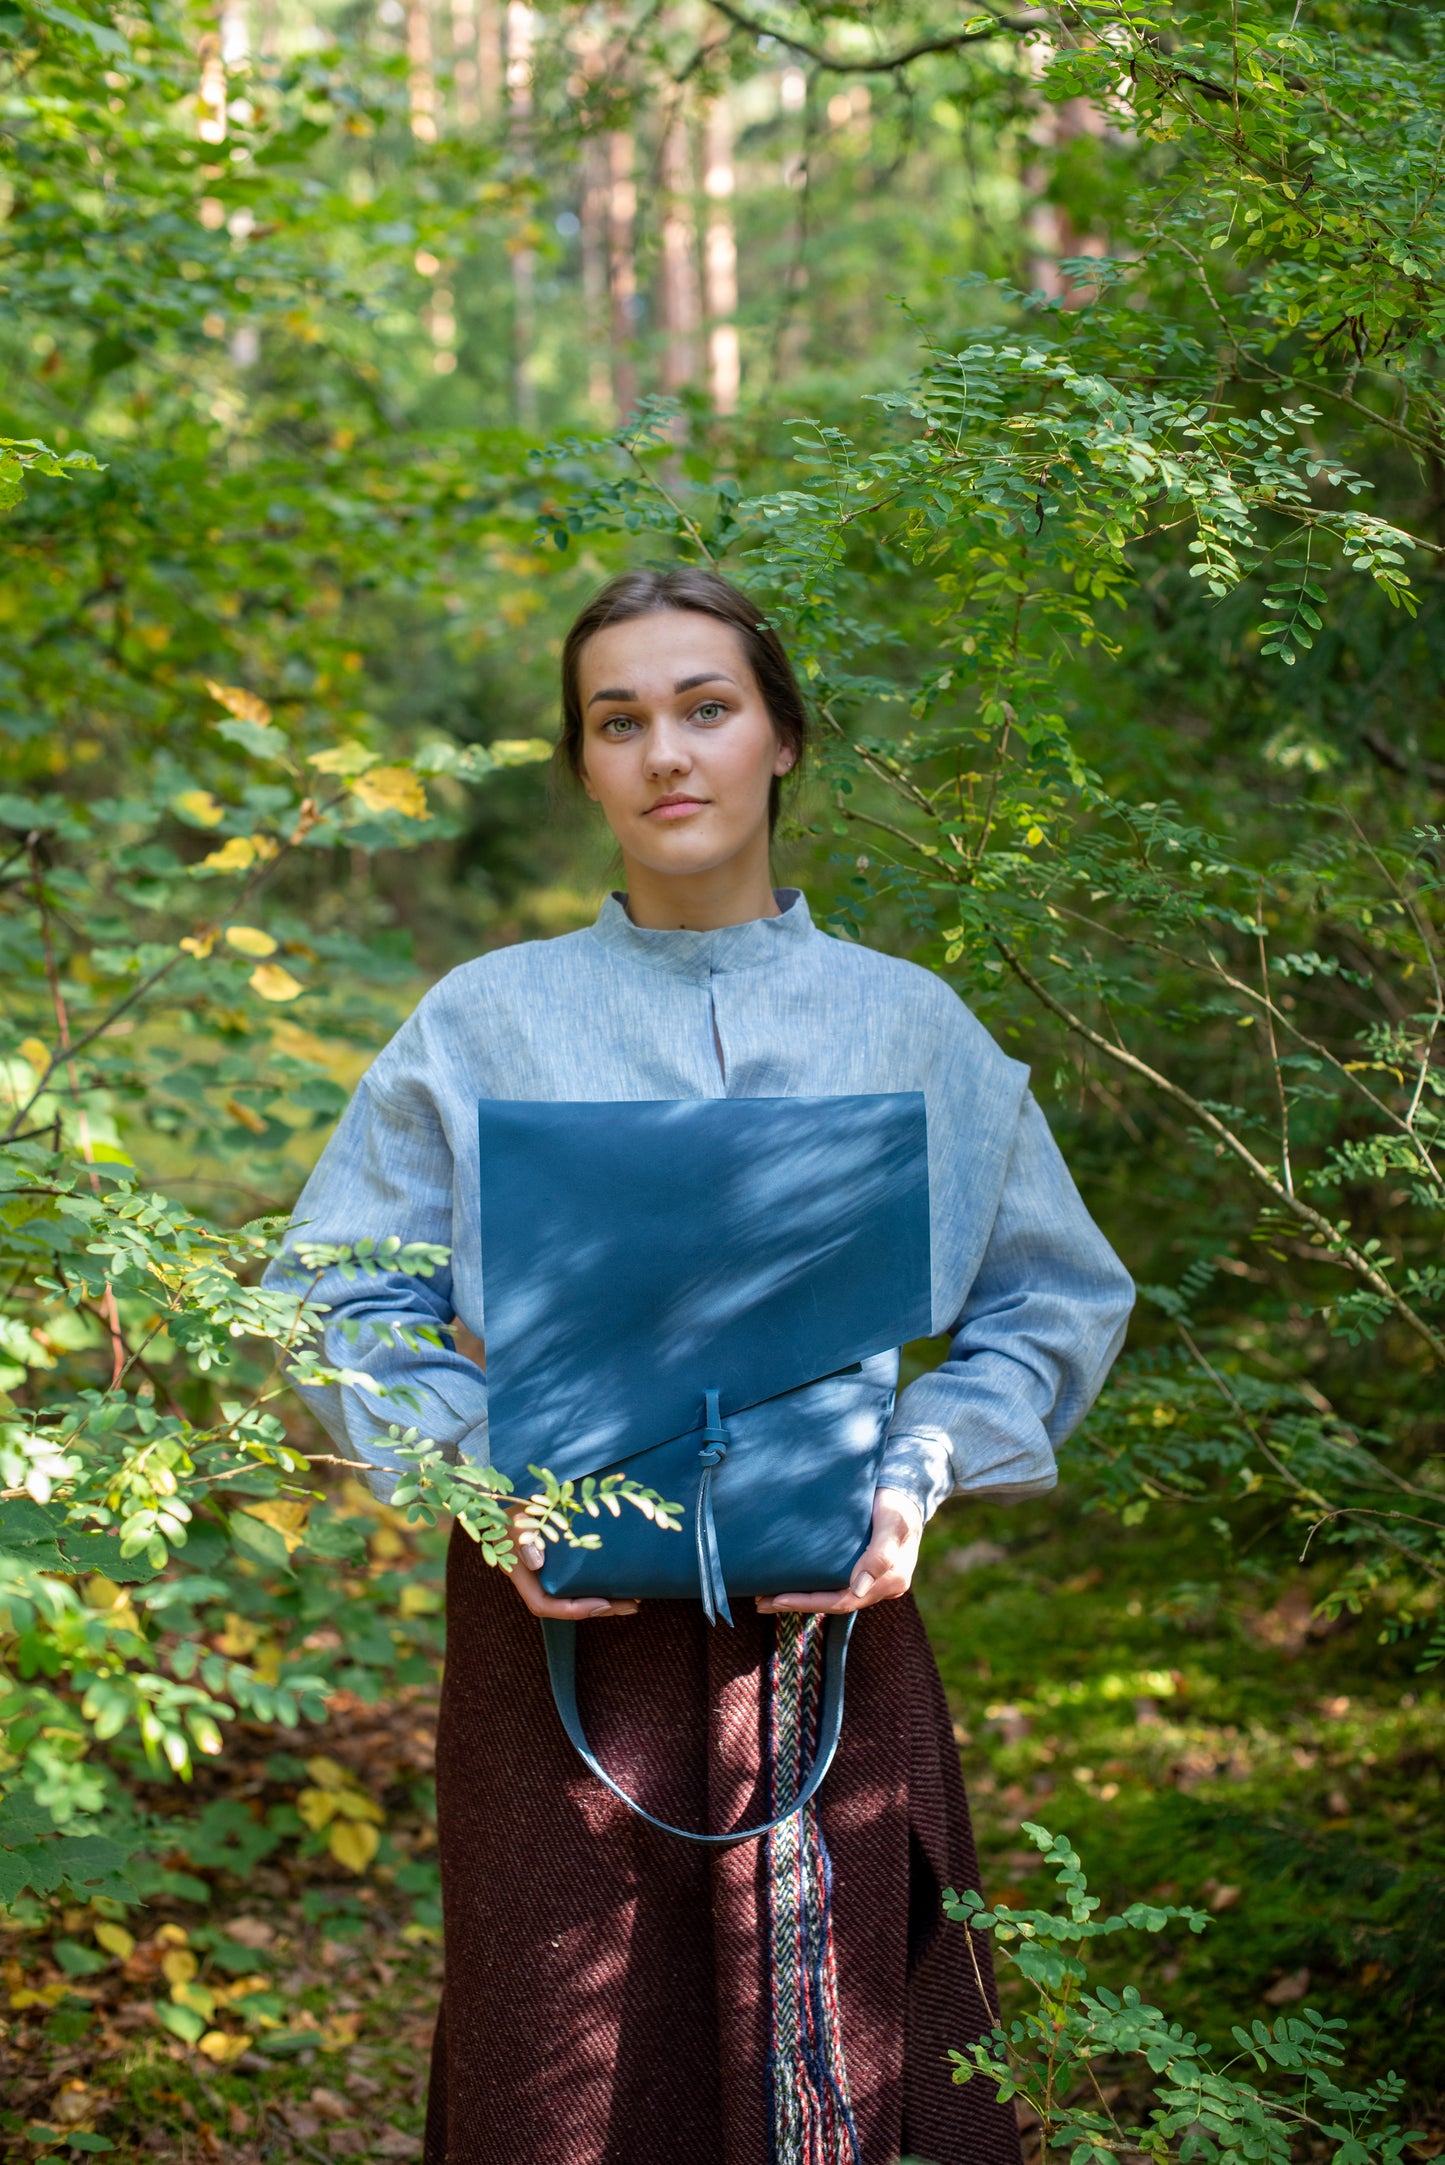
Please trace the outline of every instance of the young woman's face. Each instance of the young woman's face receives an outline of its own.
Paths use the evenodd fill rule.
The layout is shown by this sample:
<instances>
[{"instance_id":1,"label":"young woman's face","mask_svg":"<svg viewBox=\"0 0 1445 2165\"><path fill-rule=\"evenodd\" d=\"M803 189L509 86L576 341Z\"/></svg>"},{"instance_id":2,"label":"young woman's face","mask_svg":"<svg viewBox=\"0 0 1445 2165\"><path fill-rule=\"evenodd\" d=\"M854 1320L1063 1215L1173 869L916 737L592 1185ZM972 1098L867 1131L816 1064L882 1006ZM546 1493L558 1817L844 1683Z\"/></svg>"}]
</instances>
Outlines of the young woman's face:
<instances>
[{"instance_id":1,"label":"young woman's face","mask_svg":"<svg viewBox=\"0 0 1445 2165\"><path fill-rule=\"evenodd\" d=\"M737 632L702 611L662 610L605 628L586 641L579 669L584 787L601 808L625 855L659 873L702 873L722 866L766 836L770 785L795 764L795 753L781 743Z\"/></svg>"}]
</instances>

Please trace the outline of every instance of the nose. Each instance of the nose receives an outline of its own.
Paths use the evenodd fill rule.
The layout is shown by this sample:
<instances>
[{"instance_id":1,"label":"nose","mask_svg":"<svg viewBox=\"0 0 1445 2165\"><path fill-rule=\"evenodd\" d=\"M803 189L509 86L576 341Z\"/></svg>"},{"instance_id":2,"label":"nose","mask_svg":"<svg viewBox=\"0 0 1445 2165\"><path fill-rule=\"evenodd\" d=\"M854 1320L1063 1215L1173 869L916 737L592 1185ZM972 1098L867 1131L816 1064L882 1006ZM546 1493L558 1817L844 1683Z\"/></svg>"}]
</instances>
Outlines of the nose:
<instances>
[{"instance_id":1,"label":"nose","mask_svg":"<svg viewBox=\"0 0 1445 2165\"><path fill-rule=\"evenodd\" d=\"M669 719L659 718L648 733L645 752L645 771L650 778L675 776L690 770L691 756L684 737Z\"/></svg>"}]
</instances>

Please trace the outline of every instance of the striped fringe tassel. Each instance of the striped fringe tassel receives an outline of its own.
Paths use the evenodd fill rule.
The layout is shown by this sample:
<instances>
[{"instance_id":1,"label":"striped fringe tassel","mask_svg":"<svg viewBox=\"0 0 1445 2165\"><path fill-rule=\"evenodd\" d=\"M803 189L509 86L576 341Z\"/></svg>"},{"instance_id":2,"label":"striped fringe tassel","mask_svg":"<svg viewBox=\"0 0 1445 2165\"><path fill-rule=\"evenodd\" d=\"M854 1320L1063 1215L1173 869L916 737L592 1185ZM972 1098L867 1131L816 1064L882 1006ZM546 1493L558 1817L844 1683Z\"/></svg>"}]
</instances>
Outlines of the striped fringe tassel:
<instances>
[{"instance_id":1,"label":"striped fringe tassel","mask_svg":"<svg viewBox=\"0 0 1445 2165\"><path fill-rule=\"evenodd\" d=\"M771 2028L769 2071L771 2138L770 2165L861 2165L841 2040L831 1911L832 1869L815 1802L769 1834L767 1851L770 1940ZM779 1613L771 1678L770 1719L771 1811L779 1811L796 1794L816 1736L822 1663L822 1619Z\"/></svg>"}]
</instances>

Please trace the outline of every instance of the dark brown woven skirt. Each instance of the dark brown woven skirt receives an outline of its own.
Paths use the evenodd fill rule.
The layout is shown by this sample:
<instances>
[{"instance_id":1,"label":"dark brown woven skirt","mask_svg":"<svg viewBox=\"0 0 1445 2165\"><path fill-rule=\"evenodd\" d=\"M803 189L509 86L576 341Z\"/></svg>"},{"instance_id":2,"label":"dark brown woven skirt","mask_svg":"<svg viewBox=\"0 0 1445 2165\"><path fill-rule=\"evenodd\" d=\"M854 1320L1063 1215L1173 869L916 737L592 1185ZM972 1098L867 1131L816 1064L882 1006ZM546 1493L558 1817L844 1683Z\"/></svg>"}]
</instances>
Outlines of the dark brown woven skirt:
<instances>
[{"instance_id":1,"label":"dark brown woven skirt","mask_svg":"<svg viewBox=\"0 0 1445 2165\"><path fill-rule=\"evenodd\" d=\"M457 1530L448 1559L448 1640L438 1746L439 1837L445 1912L445 1986L434 2051L425 2154L427 2165L769 2165L766 1844L706 1850L649 1828L586 1773L561 1730L548 1687L539 1628L508 1583ZM940 1889L977 1885L976 1855L951 1724L927 1636L912 1598L863 1612L852 1639L842 1746L821 1793L822 1825L834 1865L833 1907L843 2048L863 2165L916 2157L937 2165L1019 2165L1014 2119L983 2081L953 2086L945 2054L990 2026L963 1927L941 1918ZM739 1602L736 1629L708 1627L697 1603L655 1602L635 1617L580 1626L579 1698L591 1741L609 1770L653 1811L684 1826L720 1830L766 1817L764 1744L773 1623Z\"/></svg>"}]
</instances>

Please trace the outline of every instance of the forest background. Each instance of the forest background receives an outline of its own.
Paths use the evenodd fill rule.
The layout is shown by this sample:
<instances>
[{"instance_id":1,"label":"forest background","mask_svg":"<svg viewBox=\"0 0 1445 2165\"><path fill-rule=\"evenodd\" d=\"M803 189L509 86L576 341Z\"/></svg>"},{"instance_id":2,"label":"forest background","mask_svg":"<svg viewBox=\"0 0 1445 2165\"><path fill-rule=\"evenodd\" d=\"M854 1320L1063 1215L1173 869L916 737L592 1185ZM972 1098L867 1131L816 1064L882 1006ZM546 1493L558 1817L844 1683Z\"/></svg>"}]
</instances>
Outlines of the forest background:
<instances>
[{"instance_id":1,"label":"forest background","mask_svg":"<svg viewBox=\"0 0 1445 2165\"><path fill-rule=\"evenodd\" d=\"M440 1926L428 1766L440 1655L442 1523L380 1507L285 1391L281 1360L308 1357L308 1319L255 1289L268 1246L356 1076L430 981L480 948L585 924L612 878L606 837L548 774L559 632L583 595L624 562L711 556L762 595L800 658L821 740L777 853L830 928L937 968L1023 1060L1086 1195L1143 1289L1128 1352L1048 1501L1010 1512L951 1505L929 1535L920 1582L976 1804L1027 2136L1074 2155L1436 2155L1442 2122L1440 1251L1442 646L1442 24L1432 9L1320 0L1069 0L1010 13L927 6L228 0L222 12L8 0L0 10L0 458L4 1192L0 1197L0 1875L6 1996L0 2136L14 2154L416 2156ZM497 1542L497 1503L417 1443L419 1492ZM1069 1837L1135 1933L1082 1962L1098 1923L1039 1821ZM590 1526L574 1496L549 1494L553 1535ZM1343 2019L1352 2093L1328 2072Z\"/></svg>"}]
</instances>

